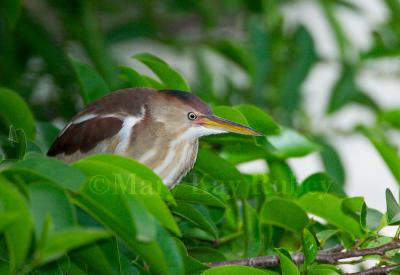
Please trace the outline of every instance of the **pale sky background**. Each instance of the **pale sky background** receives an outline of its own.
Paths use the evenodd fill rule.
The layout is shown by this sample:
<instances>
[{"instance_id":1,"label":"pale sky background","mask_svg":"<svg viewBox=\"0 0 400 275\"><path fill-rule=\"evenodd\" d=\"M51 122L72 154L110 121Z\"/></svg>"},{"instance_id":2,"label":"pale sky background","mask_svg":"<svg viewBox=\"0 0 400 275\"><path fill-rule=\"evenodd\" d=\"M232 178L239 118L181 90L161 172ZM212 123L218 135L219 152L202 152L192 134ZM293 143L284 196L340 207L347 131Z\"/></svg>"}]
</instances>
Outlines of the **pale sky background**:
<instances>
[{"instance_id":1,"label":"pale sky background","mask_svg":"<svg viewBox=\"0 0 400 275\"><path fill-rule=\"evenodd\" d=\"M313 127L320 132L332 132L332 129L348 129L360 122L369 124L374 122L374 115L364 108L357 106L347 106L330 118L323 116L330 90L339 76L339 67L334 60L338 55L334 38L319 6L311 1L296 1L283 8L288 28L295 24L301 23L307 26L313 35L318 53L326 61L315 66L303 87L305 107L313 119ZM381 211L385 211L385 189L390 188L396 195L398 187L393 177L374 148L363 136L357 135L343 137L332 134L332 142L339 151L343 159L347 174L347 182L346 191L351 196L364 196L369 207L375 208ZM366 68L357 80L360 86L383 107L400 107L400 78L392 72L400 69L400 60L390 60L375 62ZM336 10L339 19L354 47L359 50L367 48L372 44L372 29L386 18L388 12L381 0L351 0L362 9L361 15L344 9ZM133 54L147 51L160 56L190 79L194 68L193 59L189 58L189 54L178 53L152 42L135 40L134 46L128 41L117 45L112 48L113 53L121 63L130 64L141 70L151 74L148 70L130 58ZM323 170L317 154L313 154L306 157L293 159L289 161L300 181L311 174ZM218 75L233 74L236 83L246 83L246 79L240 71L228 65L215 54L209 53L209 61L218 81ZM242 171L253 172L265 172L266 166L262 160L239 166ZM400 146L400 135L392 141ZM224 84L216 82L216 86Z\"/></svg>"}]
</instances>

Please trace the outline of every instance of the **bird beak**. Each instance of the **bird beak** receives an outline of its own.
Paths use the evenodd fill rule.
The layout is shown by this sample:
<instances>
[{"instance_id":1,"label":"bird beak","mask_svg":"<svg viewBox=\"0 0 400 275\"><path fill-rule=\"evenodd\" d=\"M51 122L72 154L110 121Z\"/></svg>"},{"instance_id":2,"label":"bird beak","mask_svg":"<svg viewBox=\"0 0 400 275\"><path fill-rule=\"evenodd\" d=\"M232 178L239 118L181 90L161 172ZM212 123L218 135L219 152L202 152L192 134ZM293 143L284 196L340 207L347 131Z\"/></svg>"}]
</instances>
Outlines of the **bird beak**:
<instances>
[{"instance_id":1,"label":"bird beak","mask_svg":"<svg viewBox=\"0 0 400 275\"><path fill-rule=\"evenodd\" d=\"M254 136L261 136L262 134L251 128L231 121L218 117L214 115L211 115L207 116L202 116L200 119L199 124L207 128L219 130L227 132L237 133L238 134Z\"/></svg>"}]
</instances>

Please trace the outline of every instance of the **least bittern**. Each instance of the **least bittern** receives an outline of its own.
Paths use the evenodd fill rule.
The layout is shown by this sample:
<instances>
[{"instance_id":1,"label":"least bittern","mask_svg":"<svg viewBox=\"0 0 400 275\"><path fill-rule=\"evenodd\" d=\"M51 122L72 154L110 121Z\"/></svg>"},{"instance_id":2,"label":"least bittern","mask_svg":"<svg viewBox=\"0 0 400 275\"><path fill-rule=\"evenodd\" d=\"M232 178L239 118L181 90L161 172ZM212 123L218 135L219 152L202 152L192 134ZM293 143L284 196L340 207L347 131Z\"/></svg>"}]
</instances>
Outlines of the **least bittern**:
<instances>
[{"instance_id":1,"label":"least bittern","mask_svg":"<svg viewBox=\"0 0 400 275\"><path fill-rule=\"evenodd\" d=\"M74 117L70 123L62 130L48 152L48 156L53 156L68 162L74 161L95 153L114 153L135 159L149 167L171 188L194 166L198 149L198 139L203 136L231 132L246 135L260 135L257 131L245 126L215 116L207 105L191 93L171 90L160 91L142 88L132 88L111 93L95 101Z\"/></svg>"}]
</instances>

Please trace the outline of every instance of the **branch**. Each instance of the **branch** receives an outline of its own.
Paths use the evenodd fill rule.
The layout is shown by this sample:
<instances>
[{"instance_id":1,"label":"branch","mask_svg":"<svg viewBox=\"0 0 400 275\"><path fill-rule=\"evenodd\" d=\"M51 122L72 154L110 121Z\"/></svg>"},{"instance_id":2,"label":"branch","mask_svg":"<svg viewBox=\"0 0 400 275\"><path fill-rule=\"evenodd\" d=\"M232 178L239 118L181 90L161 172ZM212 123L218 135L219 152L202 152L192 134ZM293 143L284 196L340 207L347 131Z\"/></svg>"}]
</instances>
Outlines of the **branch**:
<instances>
[{"instance_id":1,"label":"branch","mask_svg":"<svg viewBox=\"0 0 400 275\"><path fill-rule=\"evenodd\" d=\"M388 274L392 271L400 267L400 264L392 264L394 265L390 265L383 267L377 267L369 269L364 271L352 273L347 273L347 275L371 275L384 274Z\"/></svg>"},{"instance_id":2,"label":"branch","mask_svg":"<svg viewBox=\"0 0 400 275\"><path fill-rule=\"evenodd\" d=\"M377 255L384 256L386 252L392 250L400 248L400 240L394 240L386 244L372 248L359 249L343 250L343 246L339 246L332 249L319 251L316 257L316 262L321 263L336 264L340 264L340 260L345 259L370 255ZM260 256L256 257L234 260L208 263L208 266L212 267L230 265L239 265L255 267L273 267L279 265L279 256ZM397 264L384 267L376 267L360 273L352 273L358 275L381 274L386 274L390 271L400 266L400 264ZM303 264L304 260L304 253L293 253L291 256L294 263L298 265Z\"/></svg>"}]
</instances>

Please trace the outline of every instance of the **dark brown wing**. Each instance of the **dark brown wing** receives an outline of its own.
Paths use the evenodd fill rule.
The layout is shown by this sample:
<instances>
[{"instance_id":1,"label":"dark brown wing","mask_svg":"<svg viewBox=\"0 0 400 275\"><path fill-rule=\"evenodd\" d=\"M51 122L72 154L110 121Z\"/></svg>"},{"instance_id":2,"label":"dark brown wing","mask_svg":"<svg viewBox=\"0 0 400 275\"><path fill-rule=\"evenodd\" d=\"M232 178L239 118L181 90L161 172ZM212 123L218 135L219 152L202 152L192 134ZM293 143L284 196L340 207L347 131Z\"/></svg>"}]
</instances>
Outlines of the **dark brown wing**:
<instances>
[{"instance_id":1,"label":"dark brown wing","mask_svg":"<svg viewBox=\"0 0 400 275\"><path fill-rule=\"evenodd\" d=\"M63 153L70 155L78 151L84 153L89 151L95 147L100 142L117 134L122 127L123 123L121 119L113 117L96 117L98 118L93 118L80 123L68 125L57 138L50 148L47 154L49 156L56 156Z\"/></svg>"},{"instance_id":2,"label":"dark brown wing","mask_svg":"<svg viewBox=\"0 0 400 275\"><path fill-rule=\"evenodd\" d=\"M156 91L152 89L142 88L131 88L117 91L109 94L97 100L88 106L72 119L72 123L66 127L57 138L47 153L50 156L56 156L63 153L70 155L78 151L84 153L89 151L95 147L98 143L117 134L120 130L123 124L121 119L114 117L110 117L110 115L120 116L131 115L138 115L146 104L150 96L154 95ZM86 115L93 115L99 117L86 120L81 123L73 123Z\"/></svg>"}]
</instances>

